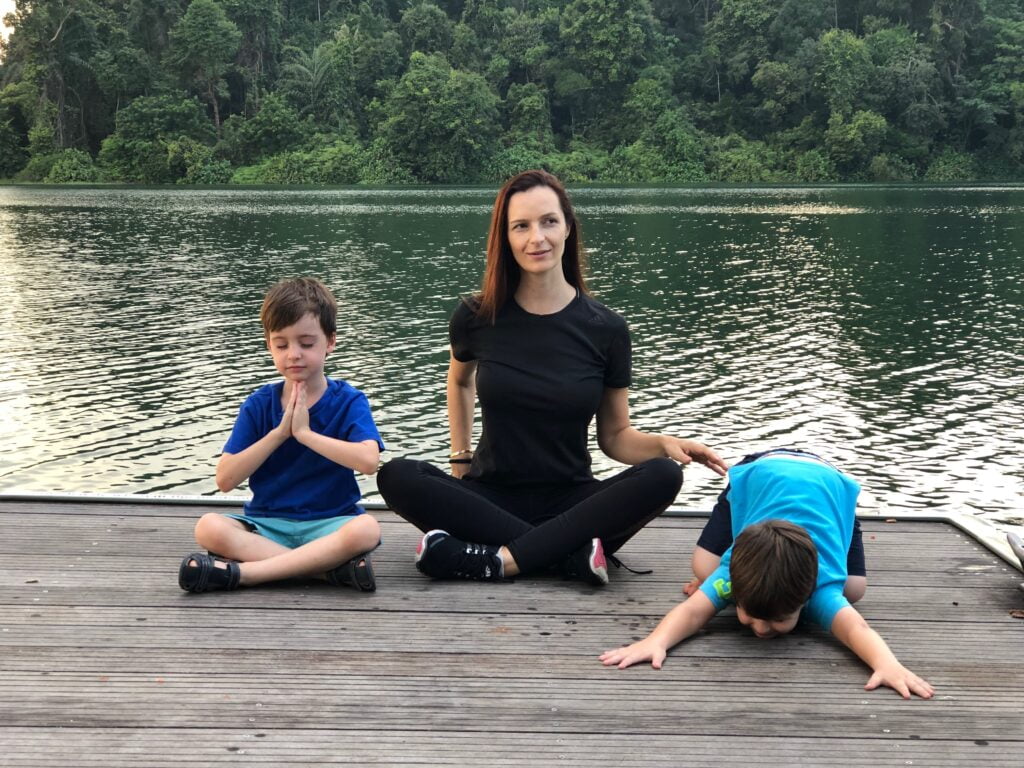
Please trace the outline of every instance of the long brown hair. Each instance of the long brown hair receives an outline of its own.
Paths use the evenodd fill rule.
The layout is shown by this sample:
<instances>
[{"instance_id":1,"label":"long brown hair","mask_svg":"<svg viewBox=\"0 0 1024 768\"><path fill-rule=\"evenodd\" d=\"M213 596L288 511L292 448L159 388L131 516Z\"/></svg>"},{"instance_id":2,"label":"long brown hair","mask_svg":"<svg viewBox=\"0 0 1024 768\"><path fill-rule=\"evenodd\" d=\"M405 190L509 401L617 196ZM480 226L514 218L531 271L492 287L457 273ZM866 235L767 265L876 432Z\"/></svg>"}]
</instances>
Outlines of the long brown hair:
<instances>
[{"instance_id":1,"label":"long brown hair","mask_svg":"<svg viewBox=\"0 0 1024 768\"><path fill-rule=\"evenodd\" d=\"M476 310L478 316L494 323L499 310L516 291L520 278L520 269L513 256L508 237L508 208L510 198L517 193L541 186L551 188L558 198L569 231L562 259L563 274L568 283L585 293L589 293L583 274L585 259L579 224L567 192L558 178L544 170L529 170L518 174L507 181L498 193L493 208L487 243L486 266Z\"/></svg>"}]
</instances>

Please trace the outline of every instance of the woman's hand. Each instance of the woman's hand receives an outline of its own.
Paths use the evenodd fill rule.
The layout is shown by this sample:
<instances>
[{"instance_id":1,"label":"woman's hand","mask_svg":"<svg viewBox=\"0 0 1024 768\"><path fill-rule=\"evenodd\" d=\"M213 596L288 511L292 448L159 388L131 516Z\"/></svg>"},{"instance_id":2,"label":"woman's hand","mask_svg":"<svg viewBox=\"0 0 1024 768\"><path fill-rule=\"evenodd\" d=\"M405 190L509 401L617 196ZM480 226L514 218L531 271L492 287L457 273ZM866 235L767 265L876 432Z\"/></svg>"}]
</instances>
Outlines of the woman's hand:
<instances>
[{"instance_id":1,"label":"woman's hand","mask_svg":"<svg viewBox=\"0 0 1024 768\"><path fill-rule=\"evenodd\" d=\"M688 464L694 461L707 467L720 476L725 476L729 466L711 449L699 442L691 439L679 438L667 435L659 435L665 455L684 465Z\"/></svg>"}]
</instances>

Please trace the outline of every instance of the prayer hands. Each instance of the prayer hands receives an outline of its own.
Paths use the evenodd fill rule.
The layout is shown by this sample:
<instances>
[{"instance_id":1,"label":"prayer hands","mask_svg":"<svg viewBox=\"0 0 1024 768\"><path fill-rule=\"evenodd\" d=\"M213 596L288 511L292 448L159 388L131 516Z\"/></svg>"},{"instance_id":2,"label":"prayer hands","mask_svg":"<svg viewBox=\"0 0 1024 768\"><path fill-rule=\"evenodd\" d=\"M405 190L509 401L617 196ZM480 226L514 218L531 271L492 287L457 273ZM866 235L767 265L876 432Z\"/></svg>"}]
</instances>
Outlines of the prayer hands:
<instances>
[{"instance_id":1,"label":"prayer hands","mask_svg":"<svg viewBox=\"0 0 1024 768\"><path fill-rule=\"evenodd\" d=\"M293 382L284 404L284 411L281 422L276 426L282 440L293 436L297 437L302 432L309 429L309 414L307 403L306 387L304 382Z\"/></svg>"},{"instance_id":2,"label":"prayer hands","mask_svg":"<svg viewBox=\"0 0 1024 768\"><path fill-rule=\"evenodd\" d=\"M309 430L309 412L307 404L307 392L305 382L295 382L293 386L293 394L294 400L291 406L292 413L291 418L291 431L292 435L299 439L301 434Z\"/></svg>"}]
</instances>

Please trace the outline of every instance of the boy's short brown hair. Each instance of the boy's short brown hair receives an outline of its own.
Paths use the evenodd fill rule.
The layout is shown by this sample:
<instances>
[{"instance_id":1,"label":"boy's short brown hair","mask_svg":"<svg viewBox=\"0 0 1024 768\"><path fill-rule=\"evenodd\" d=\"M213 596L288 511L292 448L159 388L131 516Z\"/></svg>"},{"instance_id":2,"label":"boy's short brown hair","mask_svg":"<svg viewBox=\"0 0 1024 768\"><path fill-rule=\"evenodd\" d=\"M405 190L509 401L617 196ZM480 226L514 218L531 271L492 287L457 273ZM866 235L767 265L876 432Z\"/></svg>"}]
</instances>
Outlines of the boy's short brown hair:
<instances>
[{"instance_id":1,"label":"boy's short brown hair","mask_svg":"<svg viewBox=\"0 0 1024 768\"><path fill-rule=\"evenodd\" d=\"M772 519L748 527L741 532L734 542L730 565L732 596L734 602L752 617L769 621L780 620L798 610L810 597L816 585L818 570L817 548L805 529L788 521Z\"/></svg>"},{"instance_id":2,"label":"boy's short brown hair","mask_svg":"<svg viewBox=\"0 0 1024 768\"><path fill-rule=\"evenodd\" d=\"M266 294L260 310L260 320L266 336L294 324L310 312L316 317L323 332L329 338L336 333L336 323L337 307L335 298L329 289L319 280L312 278L296 278L282 280L273 285Z\"/></svg>"}]
</instances>

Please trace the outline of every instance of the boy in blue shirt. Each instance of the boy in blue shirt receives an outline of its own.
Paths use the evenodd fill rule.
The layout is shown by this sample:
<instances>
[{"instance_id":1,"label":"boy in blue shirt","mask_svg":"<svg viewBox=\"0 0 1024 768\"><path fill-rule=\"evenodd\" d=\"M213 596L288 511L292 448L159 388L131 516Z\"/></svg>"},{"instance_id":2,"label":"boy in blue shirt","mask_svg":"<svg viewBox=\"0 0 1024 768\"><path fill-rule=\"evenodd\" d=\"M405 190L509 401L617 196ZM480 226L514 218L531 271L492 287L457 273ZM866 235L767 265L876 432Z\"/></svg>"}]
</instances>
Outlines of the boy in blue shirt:
<instances>
[{"instance_id":1,"label":"boy in blue shirt","mask_svg":"<svg viewBox=\"0 0 1024 768\"><path fill-rule=\"evenodd\" d=\"M282 380L259 388L244 402L216 469L217 487L225 493L248 479L253 498L244 506L245 515L208 513L195 526L195 541L210 553L191 553L184 558L179 569L179 586L190 593L233 588L298 577L321 577L336 585L346 584L362 591L374 591L375 582L369 553L380 543L379 523L358 506L361 495L353 473L375 474L383 446L365 396L347 383L325 377L323 364L336 345L336 299L317 279L300 278L278 282L268 292L259 313L267 346Z\"/></svg>"},{"instance_id":2,"label":"boy in blue shirt","mask_svg":"<svg viewBox=\"0 0 1024 768\"><path fill-rule=\"evenodd\" d=\"M623 668L647 660L660 669L669 648L695 633L730 602L735 602L738 620L762 639L789 633L802 614L831 632L874 670L865 689L887 685L909 699L912 692L925 699L933 696L932 686L899 663L887 645L852 606L847 596L857 599L866 587L859 536L855 536L855 508L859 484L815 455L798 451L776 450L748 457L729 470L729 485L716 506L694 553L693 564L696 580L687 586L688 599L669 612L645 640L603 654L600 661ZM713 545L723 527L727 532L723 547ZM848 564L851 553L857 574L850 578Z\"/></svg>"}]
</instances>

